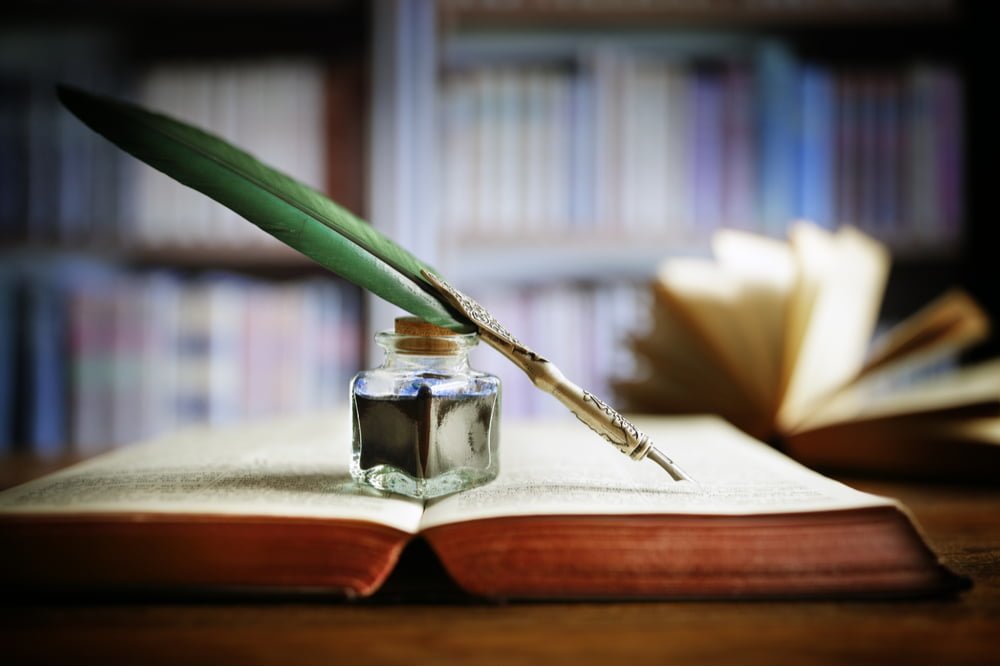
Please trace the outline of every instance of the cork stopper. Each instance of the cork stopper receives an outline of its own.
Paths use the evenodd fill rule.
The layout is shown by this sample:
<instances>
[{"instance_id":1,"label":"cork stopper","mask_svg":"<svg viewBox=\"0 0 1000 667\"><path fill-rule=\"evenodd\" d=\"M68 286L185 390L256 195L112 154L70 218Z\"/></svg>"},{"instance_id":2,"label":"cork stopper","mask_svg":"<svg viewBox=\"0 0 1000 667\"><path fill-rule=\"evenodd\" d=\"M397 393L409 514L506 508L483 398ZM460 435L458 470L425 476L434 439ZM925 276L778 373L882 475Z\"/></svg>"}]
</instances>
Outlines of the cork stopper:
<instances>
[{"instance_id":1,"label":"cork stopper","mask_svg":"<svg viewBox=\"0 0 1000 667\"><path fill-rule=\"evenodd\" d=\"M415 336L433 336L437 337L446 336L454 336L456 333L448 329L425 321L416 317L408 316L395 318L395 333L400 335Z\"/></svg>"},{"instance_id":2,"label":"cork stopper","mask_svg":"<svg viewBox=\"0 0 1000 667\"><path fill-rule=\"evenodd\" d=\"M395 319L395 334L406 337L397 342L397 349L402 352L411 354L444 355L454 354L460 350L461 346L459 335L449 329L432 324L416 317L400 317Z\"/></svg>"}]
</instances>

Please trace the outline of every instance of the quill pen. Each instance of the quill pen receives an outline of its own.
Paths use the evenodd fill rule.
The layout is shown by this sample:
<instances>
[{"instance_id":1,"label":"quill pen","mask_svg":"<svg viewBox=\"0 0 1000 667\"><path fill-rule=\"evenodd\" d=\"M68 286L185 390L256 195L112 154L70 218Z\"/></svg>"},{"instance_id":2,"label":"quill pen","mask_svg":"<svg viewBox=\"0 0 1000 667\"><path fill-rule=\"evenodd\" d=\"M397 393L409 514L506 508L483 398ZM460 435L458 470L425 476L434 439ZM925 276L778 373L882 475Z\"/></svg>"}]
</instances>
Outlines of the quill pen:
<instances>
[{"instance_id":1,"label":"quill pen","mask_svg":"<svg viewBox=\"0 0 1000 667\"><path fill-rule=\"evenodd\" d=\"M225 205L258 227L330 270L424 320L458 332L478 331L483 339L527 373L535 385L562 401L577 417L634 460L651 458L677 480L690 479L679 467L652 446L649 438L607 404L566 379L553 364L521 344L478 304L449 285L432 268L317 191L273 169L225 141L189 125L135 105L92 94L67 86L58 86L59 100L86 125L119 147L167 175Z\"/></svg>"}]
</instances>

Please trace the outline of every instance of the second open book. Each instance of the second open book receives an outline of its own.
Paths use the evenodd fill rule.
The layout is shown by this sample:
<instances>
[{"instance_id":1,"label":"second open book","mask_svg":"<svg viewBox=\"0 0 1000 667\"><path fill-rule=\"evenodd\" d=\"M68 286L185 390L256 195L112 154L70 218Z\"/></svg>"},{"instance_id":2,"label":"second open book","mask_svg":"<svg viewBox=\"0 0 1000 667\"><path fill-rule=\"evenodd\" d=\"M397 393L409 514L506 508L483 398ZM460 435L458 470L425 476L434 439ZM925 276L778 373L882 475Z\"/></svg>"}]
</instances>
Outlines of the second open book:
<instances>
[{"instance_id":1,"label":"second open book","mask_svg":"<svg viewBox=\"0 0 1000 667\"><path fill-rule=\"evenodd\" d=\"M653 285L652 327L631 342L643 374L616 384L627 409L653 413L716 413L758 438L779 442L790 454L809 465L867 472L994 481L1000 477L1000 364L996 361L946 373L928 374L923 371L988 335L988 316L962 291L950 291L872 342L890 262L886 249L879 243L849 226L832 233L802 222L791 229L788 243L728 229L717 233L713 241L714 259L671 259L663 264Z\"/></svg>"},{"instance_id":2,"label":"second open book","mask_svg":"<svg viewBox=\"0 0 1000 667\"><path fill-rule=\"evenodd\" d=\"M428 540L452 578L468 592L492 598L608 598L850 596L923 595L957 590L964 582L938 563L903 509L893 501L862 493L814 473L714 417L641 419L637 424L673 453L701 483L674 483L657 467L622 457L577 421L503 422L499 479L489 485L426 503L357 486L349 477L350 437L346 413L255 424L221 430L195 429L100 457L0 494L0 582L7 591L105 592L226 590L323 591L367 596L380 587L407 542L419 534Z\"/></svg>"}]
</instances>

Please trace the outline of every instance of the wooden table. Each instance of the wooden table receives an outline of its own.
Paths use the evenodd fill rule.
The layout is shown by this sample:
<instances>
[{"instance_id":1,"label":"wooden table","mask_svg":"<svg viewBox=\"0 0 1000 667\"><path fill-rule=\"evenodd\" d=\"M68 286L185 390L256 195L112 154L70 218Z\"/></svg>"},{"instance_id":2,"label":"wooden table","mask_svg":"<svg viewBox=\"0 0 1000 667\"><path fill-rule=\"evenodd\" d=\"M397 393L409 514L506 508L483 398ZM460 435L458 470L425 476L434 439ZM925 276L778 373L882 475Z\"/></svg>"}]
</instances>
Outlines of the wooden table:
<instances>
[{"instance_id":1,"label":"wooden table","mask_svg":"<svg viewBox=\"0 0 1000 667\"><path fill-rule=\"evenodd\" d=\"M684 602L488 604L469 599L451 586L426 547L418 541L408 550L395 573L375 599L351 603L326 599L210 600L6 600L0 603L0 652L5 662L134 663L827 663L1000 663L1000 489L846 480L861 489L901 498L911 509L933 547L953 569L974 579L974 588L952 599L908 601L800 602ZM5 465L2 483L16 482L18 470L40 473L45 467L16 461Z\"/></svg>"}]
</instances>

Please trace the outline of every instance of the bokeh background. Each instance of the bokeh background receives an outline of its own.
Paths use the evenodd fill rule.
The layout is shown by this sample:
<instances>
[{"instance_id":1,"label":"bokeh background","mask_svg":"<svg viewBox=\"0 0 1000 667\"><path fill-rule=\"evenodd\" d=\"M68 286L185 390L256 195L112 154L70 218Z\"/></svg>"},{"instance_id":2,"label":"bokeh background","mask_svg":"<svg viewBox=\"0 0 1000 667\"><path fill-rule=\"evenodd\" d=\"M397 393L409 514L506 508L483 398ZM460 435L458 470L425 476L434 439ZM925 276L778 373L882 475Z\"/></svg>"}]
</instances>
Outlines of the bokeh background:
<instances>
[{"instance_id":1,"label":"bokeh background","mask_svg":"<svg viewBox=\"0 0 1000 667\"><path fill-rule=\"evenodd\" d=\"M390 326L395 311L278 244L235 215L120 152L61 109L54 92L59 81L137 102L211 130L322 191L367 219L487 305L519 338L545 354L582 385L612 396L611 380L635 371L625 340L649 317L648 282L667 257L707 255L713 230L733 227L783 239L790 222L805 217L828 229L853 224L889 245L894 263L880 318L887 326L953 285L965 285L993 315L998 310L990 142L995 121L989 45L974 28L986 20L986 5L946 0L626 0L252 1L54 2L6 3L0 36L0 449L50 454L94 452L196 422L222 423L343 406L350 376L379 359L371 334ZM538 415L562 410L492 352L482 351L474 363L504 378L506 415ZM997 351L993 342L971 351L970 359Z\"/></svg>"}]
</instances>

